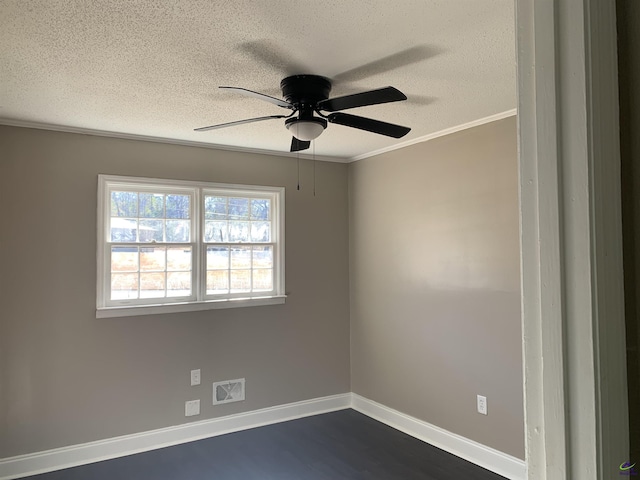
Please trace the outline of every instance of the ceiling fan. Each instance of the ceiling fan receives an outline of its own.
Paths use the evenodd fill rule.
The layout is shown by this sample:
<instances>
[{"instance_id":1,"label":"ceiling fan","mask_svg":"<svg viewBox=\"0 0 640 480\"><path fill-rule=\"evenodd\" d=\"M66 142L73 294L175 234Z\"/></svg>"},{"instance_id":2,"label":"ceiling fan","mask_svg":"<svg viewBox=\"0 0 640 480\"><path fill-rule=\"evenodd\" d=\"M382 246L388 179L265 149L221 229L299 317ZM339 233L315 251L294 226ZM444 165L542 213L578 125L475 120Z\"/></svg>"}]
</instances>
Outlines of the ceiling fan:
<instances>
[{"instance_id":1,"label":"ceiling fan","mask_svg":"<svg viewBox=\"0 0 640 480\"><path fill-rule=\"evenodd\" d=\"M340 112L340 110L385 103L407 100L406 96L397 89L391 86L340 97L328 98L332 85L328 78L315 75L293 75L283 79L280 85L284 100L239 87L220 87L269 102L283 108L293 110L289 115L274 115L254 118L198 128L194 131L206 131L260 121L285 118L285 126L293 135L290 152L294 152L308 149L311 142L323 132L328 122L342 125L396 138L400 138L409 133L410 128L377 120ZM322 112L333 112L325 116Z\"/></svg>"}]
</instances>

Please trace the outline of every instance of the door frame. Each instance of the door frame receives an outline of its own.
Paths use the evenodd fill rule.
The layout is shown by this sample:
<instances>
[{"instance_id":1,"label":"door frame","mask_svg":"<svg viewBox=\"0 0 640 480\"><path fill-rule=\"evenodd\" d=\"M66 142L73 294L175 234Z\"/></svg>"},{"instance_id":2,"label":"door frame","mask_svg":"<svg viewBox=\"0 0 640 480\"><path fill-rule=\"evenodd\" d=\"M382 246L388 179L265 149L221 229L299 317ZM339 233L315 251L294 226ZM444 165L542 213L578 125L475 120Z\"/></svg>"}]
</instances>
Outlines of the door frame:
<instances>
[{"instance_id":1,"label":"door frame","mask_svg":"<svg viewBox=\"0 0 640 480\"><path fill-rule=\"evenodd\" d=\"M616 19L616 0L515 0L518 95L518 131L520 199L525 430L525 452L529 479L608 479L618 474L621 462L629 461L629 447L623 283Z\"/></svg>"}]
</instances>

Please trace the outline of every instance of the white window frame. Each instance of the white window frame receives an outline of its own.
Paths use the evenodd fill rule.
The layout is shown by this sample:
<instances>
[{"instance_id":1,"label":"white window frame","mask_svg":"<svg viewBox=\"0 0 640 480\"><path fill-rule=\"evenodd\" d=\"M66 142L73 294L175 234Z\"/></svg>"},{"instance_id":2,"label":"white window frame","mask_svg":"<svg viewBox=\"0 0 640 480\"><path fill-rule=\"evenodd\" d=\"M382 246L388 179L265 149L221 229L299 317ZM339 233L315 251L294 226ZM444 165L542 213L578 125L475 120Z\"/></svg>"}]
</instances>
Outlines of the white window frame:
<instances>
[{"instance_id":1,"label":"white window frame","mask_svg":"<svg viewBox=\"0 0 640 480\"><path fill-rule=\"evenodd\" d=\"M96 317L100 318L195 311L203 310L281 304L285 302L285 216L284 187L277 187L186 181L166 179L104 175L98 175L97 238L97 286ZM191 230L190 241L185 243L136 243L137 246L151 245L162 246L189 245L193 249L192 264L192 296L182 297L115 300L110 300L111 250L109 238L110 228L110 191L121 189L132 189L157 193L188 193L193 196L190 206ZM202 206L205 196L213 193L225 196L267 197L271 200L272 240L264 245L273 245L274 288L271 292L243 293L232 293L222 296L206 294L206 244L204 240L204 210Z\"/></svg>"}]
</instances>

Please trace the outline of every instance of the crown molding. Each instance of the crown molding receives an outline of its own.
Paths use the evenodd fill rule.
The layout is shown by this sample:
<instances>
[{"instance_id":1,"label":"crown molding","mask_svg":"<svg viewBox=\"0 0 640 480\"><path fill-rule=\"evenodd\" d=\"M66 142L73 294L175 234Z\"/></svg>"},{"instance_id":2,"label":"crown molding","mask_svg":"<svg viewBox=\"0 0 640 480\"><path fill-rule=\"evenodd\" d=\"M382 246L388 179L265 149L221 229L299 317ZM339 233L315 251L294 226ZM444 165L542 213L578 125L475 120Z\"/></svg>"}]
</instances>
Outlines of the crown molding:
<instances>
[{"instance_id":1,"label":"crown molding","mask_svg":"<svg viewBox=\"0 0 640 480\"><path fill-rule=\"evenodd\" d=\"M336 163L348 163L368 158L447 135L516 115L517 109L513 109L455 126L386 147L349 158L313 155L296 152L278 152L270 150L224 145L185 140L109 131L43 123L22 121L4 118L0 118L0 125L19 127L107 137L152 142L238 152L314 160L325 161Z\"/></svg>"},{"instance_id":2,"label":"crown molding","mask_svg":"<svg viewBox=\"0 0 640 480\"><path fill-rule=\"evenodd\" d=\"M350 162L348 158L339 157L323 156L293 152L285 152L217 144L187 140L157 137L137 134L133 134L77 127L36 122L21 121L12 119L0 118L0 125L62 132L132 140L196 147L200 148L257 154L313 160L324 161L336 163L345 163Z\"/></svg>"},{"instance_id":3,"label":"crown molding","mask_svg":"<svg viewBox=\"0 0 640 480\"><path fill-rule=\"evenodd\" d=\"M513 109L455 126L406 141L398 143L394 145L352 157L346 161L352 162L368 158L416 144L428 141L440 137L478 126L496 121L513 116L517 115L517 109Z\"/></svg>"}]
</instances>

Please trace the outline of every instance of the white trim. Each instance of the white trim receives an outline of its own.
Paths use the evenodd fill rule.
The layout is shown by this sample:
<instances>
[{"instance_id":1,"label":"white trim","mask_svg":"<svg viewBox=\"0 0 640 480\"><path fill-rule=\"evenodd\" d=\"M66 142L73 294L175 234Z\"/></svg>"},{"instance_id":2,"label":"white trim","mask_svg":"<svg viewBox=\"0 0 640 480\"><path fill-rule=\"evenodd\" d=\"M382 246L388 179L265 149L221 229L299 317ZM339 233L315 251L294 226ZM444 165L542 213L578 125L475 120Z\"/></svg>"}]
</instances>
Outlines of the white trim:
<instances>
[{"instance_id":1,"label":"white trim","mask_svg":"<svg viewBox=\"0 0 640 480\"><path fill-rule=\"evenodd\" d=\"M566 470L568 443L566 436L566 370L564 348L566 337L564 321L563 256L561 233L561 197L556 96L555 91L556 71L555 24L556 6L554 2L536 2L517 0L516 5L519 96L518 114L519 148L519 190L521 243L522 323L524 378L525 452L530 479L568 478Z\"/></svg>"},{"instance_id":2,"label":"white trim","mask_svg":"<svg viewBox=\"0 0 640 480\"><path fill-rule=\"evenodd\" d=\"M264 306L282 304L286 302L287 295L280 295L278 296L248 298L235 298L219 300L212 300L197 302L190 302L171 304L153 305L145 306L145 305L125 307L120 306L116 307L105 307L96 309L96 318L111 318L144 315L173 313L222 309L232 308Z\"/></svg>"},{"instance_id":3,"label":"white trim","mask_svg":"<svg viewBox=\"0 0 640 480\"><path fill-rule=\"evenodd\" d=\"M186 146L236 152L267 155L274 156L298 158L302 159L324 161L336 163L346 163L350 160L342 157L322 156L309 153L297 152L275 151L262 149L218 144L180 139L166 138L145 135L108 131L86 128L35 122L22 121L5 118L0 118L0 125L53 131L122 139Z\"/></svg>"},{"instance_id":4,"label":"white trim","mask_svg":"<svg viewBox=\"0 0 640 480\"><path fill-rule=\"evenodd\" d=\"M409 435L500 475L513 480L526 480L526 466L524 461L426 422L400 412L356 394L352 392L352 408L372 418L388 425Z\"/></svg>"},{"instance_id":5,"label":"white trim","mask_svg":"<svg viewBox=\"0 0 640 480\"><path fill-rule=\"evenodd\" d=\"M439 131L415 138L373 151L352 157L347 160L349 163L403 148L415 144L424 142L464 130L493 122L516 115L518 109L512 109L506 111L458 125L448 128Z\"/></svg>"},{"instance_id":6,"label":"white trim","mask_svg":"<svg viewBox=\"0 0 640 480\"><path fill-rule=\"evenodd\" d=\"M97 179L103 180L107 183L112 182L124 187L130 186L138 188L141 183L145 184L165 186L169 184L172 188L189 187L207 189L220 189L229 192L229 194L246 194L252 191L262 192L267 191L277 194L284 191L284 187L277 186L222 183L172 179L163 179L150 177L126 176L99 174Z\"/></svg>"},{"instance_id":7,"label":"white trim","mask_svg":"<svg viewBox=\"0 0 640 480\"><path fill-rule=\"evenodd\" d=\"M0 480L8 480L124 456L211 437L305 417L350 408L351 393L345 393L261 409L248 412L211 419L93 442L7 458L0 460Z\"/></svg>"},{"instance_id":8,"label":"white trim","mask_svg":"<svg viewBox=\"0 0 640 480\"><path fill-rule=\"evenodd\" d=\"M467 129L500 120L517 114L517 108L458 125L386 147L349 158L325 156L321 156L299 152L283 152L244 147L240 147L185 140L173 139L126 133L97 130L85 128L34 122L26 122L3 118L0 118L0 125L20 127L106 137L188 146L220 150L277 156L281 156L338 163L349 163L367 158L415 144L420 143Z\"/></svg>"},{"instance_id":9,"label":"white trim","mask_svg":"<svg viewBox=\"0 0 640 480\"><path fill-rule=\"evenodd\" d=\"M0 459L0 480L9 480L125 456L253 428L344 409L350 408L427 443L512 480L524 480L526 476L526 464L521 460L436 426L402 413L353 393L346 393L297 402L226 416L92 442L23 455Z\"/></svg>"},{"instance_id":10,"label":"white trim","mask_svg":"<svg viewBox=\"0 0 640 480\"><path fill-rule=\"evenodd\" d=\"M169 179L105 175L99 174L98 181L97 216L97 253L96 318L120 317L140 315L170 313L280 304L285 303L285 247L284 243L285 221L285 187L229 184ZM219 297L206 294L206 259L205 246L215 244L204 242L203 229L205 219L202 203L207 194L212 195L268 198L271 203L271 245L273 249L273 288L267 291L227 294ZM112 300L109 280L112 244L138 249L142 246L189 246L192 250L192 295L184 297L122 300ZM191 229L189 243L108 242L110 227L110 191L124 189L162 193L180 192L191 196L190 215ZM238 245L259 246L268 244L248 242ZM237 245L232 241L228 245Z\"/></svg>"},{"instance_id":11,"label":"white trim","mask_svg":"<svg viewBox=\"0 0 640 480\"><path fill-rule=\"evenodd\" d=\"M559 0L551 2L516 0L516 20L519 105L518 114L521 219L523 352L524 356L525 448L529 479L543 480L574 478L605 479L618 474L618 465L628 457L629 447L626 387L621 232L617 75L617 56L615 0Z\"/></svg>"},{"instance_id":12,"label":"white trim","mask_svg":"<svg viewBox=\"0 0 640 480\"><path fill-rule=\"evenodd\" d=\"M622 452L629 452L628 409L623 266L620 146L616 1L588 0L587 15L588 22L587 50L590 59L587 82L589 103L588 128L590 132L589 137L595 140L591 146L589 168L592 175L590 188L592 197L590 211L592 219L591 232L594 292L594 337L596 388L596 413L600 478L610 478L612 472L623 461L619 459Z\"/></svg>"}]
</instances>

